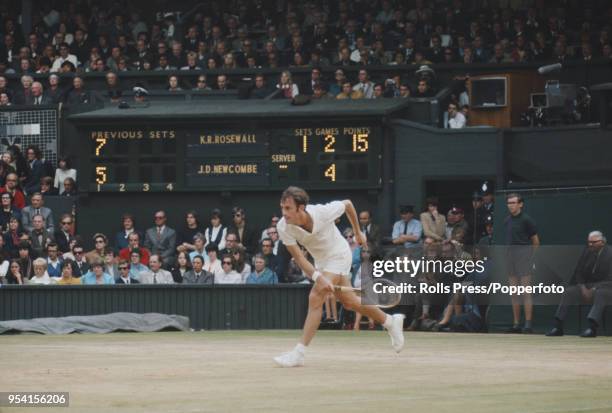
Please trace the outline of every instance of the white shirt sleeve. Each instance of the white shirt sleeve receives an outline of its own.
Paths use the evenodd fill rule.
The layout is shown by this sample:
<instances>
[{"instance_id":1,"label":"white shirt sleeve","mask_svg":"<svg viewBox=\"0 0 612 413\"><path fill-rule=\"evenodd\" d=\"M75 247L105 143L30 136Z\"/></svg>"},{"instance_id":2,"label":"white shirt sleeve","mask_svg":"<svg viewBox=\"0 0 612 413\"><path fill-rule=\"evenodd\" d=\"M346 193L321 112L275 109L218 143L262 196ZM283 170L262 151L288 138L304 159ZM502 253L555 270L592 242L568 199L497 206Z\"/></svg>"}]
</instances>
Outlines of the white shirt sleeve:
<instances>
[{"instance_id":1,"label":"white shirt sleeve","mask_svg":"<svg viewBox=\"0 0 612 413\"><path fill-rule=\"evenodd\" d=\"M279 236L282 241L286 246L293 245L297 245L297 240L287 233L286 228L286 224L283 218L277 225L277 229Z\"/></svg>"},{"instance_id":2,"label":"white shirt sleeve","mask_svg":"<svg viewBox=\"0 0 612 413\"><path fill-rule=\"evenodd\" d=\"M323 222L332 223L341 216L345 213L345 206L344 202L340 201L334 201L327 204L321 206L318 212L320 217Z\"/></svg>"}]
</instances>

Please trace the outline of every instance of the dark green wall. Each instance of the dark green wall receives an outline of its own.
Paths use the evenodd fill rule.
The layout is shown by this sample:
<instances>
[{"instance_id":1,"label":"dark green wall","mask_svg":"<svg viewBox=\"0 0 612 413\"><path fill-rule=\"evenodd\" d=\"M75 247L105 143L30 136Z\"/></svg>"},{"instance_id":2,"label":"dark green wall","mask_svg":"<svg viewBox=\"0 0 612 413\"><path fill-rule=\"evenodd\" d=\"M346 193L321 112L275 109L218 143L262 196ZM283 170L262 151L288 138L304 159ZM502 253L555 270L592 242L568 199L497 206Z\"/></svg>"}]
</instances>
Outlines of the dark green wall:
<instances>
[{"instance_id":1,"label":"dark green wall","mask_svg":"<svg viewBox=\"0 0 612 413\"><path fill-rule=\"evenodd\" d=\"M306 316L309 289L309 285L298 284L273 286L198 286L176 285L172 286L150 285L106 286L3 286L0 290L0 320L28 319L32 318L106 314L114 312L124 312L145 313L154 312L183 315L190 318L191 329L297 329L301 328Z\"/></svg>"}]
</instances>

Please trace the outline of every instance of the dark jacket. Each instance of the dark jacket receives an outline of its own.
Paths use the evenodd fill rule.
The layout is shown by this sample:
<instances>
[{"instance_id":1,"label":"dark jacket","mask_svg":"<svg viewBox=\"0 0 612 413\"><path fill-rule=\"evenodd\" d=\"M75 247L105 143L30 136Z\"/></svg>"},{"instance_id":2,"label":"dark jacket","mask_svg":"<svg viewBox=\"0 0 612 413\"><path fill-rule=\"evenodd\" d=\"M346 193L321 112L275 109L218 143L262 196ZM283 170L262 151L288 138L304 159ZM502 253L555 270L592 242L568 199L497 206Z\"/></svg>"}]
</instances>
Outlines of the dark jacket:
<instances>
[{"instance_id":1,"label":"dark jacket","mask_svg":"<svg viewBox=\"0 0 612 413\"><path fill-rule=\"evenodd\" d=\"M585 248L579 259L570 284L591 284L606 281L612 281L612 247L606 245L599 251L595 252Z\"/></svg>"},{"instance_id":2,"label":"dark jacket","mask_svg":"<svg viewBox=\"0 0 612 413\"><path fill-rule=\"evenodd\" d=\"M115 284L119 284L121 285L126 284L123 279L122 277L119 277L115 278ZM130 277L130 284L139 284L139 280L138 282L136 279Z\"/></svg>"},{"instance_id":3,"label":"dark jacket","mask_svg":"<svg viewBox=\"0 0 612 413\"><path fill-rule=\"evenodd\" d=\"M183 277L183 284L214 284L214 274L206 271L202 270L198 278L195 273L193 269L186 272Z\"/></svg>"}]
</instances>

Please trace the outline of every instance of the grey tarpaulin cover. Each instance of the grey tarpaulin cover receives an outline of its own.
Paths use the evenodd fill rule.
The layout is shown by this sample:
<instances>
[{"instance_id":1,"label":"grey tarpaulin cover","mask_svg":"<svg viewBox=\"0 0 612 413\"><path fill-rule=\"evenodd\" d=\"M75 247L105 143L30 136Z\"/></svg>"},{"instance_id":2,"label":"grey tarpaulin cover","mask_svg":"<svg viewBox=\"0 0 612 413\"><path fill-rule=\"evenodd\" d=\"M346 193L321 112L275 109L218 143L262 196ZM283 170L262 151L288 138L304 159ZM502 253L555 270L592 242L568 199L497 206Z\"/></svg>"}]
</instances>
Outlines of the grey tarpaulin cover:
<instances>
[{"instance_id":1,"label":"grey tarpaulin cover","mask_svg":"<svg viewBox=\"0 0 612 413\"><path fill-rule=\"evenodd\" d=\"M96 333L107 333L115 331L153 332L167 329L185 331L189 331L189 318L184 316L155 313L140 314L119 312L102 315L82 316L74 316L55 318L40 318L4 321L0 321L0 334L6 333L33 332L44 334Z\"/></svg>"}]
</instances>

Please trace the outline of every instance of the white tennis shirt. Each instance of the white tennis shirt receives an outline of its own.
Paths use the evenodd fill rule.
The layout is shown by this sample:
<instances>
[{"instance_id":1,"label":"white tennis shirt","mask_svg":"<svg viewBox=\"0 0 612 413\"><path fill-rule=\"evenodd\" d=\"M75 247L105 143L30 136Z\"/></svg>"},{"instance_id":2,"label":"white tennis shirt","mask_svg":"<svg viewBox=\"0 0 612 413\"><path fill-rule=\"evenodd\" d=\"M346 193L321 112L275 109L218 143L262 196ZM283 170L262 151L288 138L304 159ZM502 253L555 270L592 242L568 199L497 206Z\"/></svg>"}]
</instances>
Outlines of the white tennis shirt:
<instances>
[{"instance_id":1,"label":"white tennis shirt","mask_svg":"<svg viewBox=\"0 0 612 413\"><path fill-rule=\"evenodd\" d=\"M348 242L344 238L335 224L335 220L345 212L345 206L343 202L339 201L334 201L326 204L312 205L306 205L306 211L311 217L313 221L313 225L312 232L308 232L299 226L287 223L283 216L277 225L277 230L280 238L286 246L295 245L298 243L306 248L313 257L316 263L323 263L335 258L340 258L351 257L352 255Z\"/></svg>"}]
</instances>

